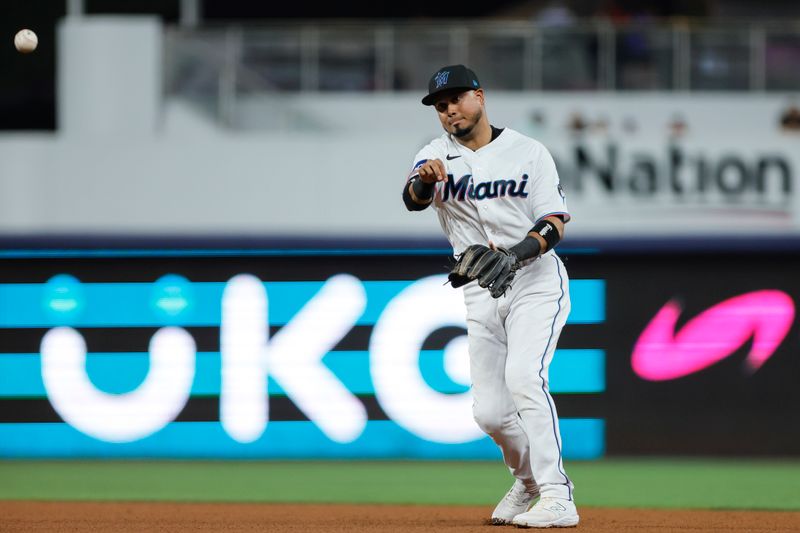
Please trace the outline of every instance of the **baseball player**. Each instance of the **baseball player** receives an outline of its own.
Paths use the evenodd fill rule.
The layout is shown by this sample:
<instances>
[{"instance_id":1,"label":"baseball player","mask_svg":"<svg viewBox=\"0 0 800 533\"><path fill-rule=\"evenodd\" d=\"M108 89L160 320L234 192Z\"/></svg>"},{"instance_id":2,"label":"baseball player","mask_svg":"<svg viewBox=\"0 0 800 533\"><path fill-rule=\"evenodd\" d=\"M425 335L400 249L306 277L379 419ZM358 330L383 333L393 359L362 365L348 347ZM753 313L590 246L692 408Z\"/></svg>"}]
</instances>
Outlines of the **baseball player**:
<instances>
[{"instance_id":1,"label":"baseball player","mask_svg":"<svg viewBox=\"0 0 800 533\"><path fill-rule=\"evenodd\" d=\"M558 418L549 390L548 369L570 309L568 278L563 264L554 251L570 218L552 156L542 144L513 130L491 126L485 111L485 94L475 73L461 64L440 68L430 79L428 92L421 103L434 107L445 133L420 150L403 190L404 204L413 212L433 205L458 260L449 277L455 288L464 284L474 416L479 426L497 443L516 481L492 513L493 524L513 524L524 527L573 527L580 521L573 499L573 485L564 468Z\"/></svg>"}]
</instances>

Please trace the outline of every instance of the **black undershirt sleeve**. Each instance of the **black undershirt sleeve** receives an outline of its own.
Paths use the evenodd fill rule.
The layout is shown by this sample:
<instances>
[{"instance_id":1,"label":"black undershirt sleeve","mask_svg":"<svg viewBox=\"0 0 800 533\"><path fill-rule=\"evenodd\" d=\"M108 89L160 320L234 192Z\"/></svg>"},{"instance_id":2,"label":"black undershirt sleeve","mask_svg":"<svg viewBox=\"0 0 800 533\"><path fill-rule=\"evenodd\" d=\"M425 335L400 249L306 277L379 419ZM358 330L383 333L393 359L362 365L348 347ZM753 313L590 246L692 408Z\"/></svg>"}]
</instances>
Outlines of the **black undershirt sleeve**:
<instances>
[{"instance_id":1,"label":"black undershirt sleeve","mask_svg":"<svg viewBox=\"0 0 800 533\"><path fill-rule=\"evenodd\" d=\"M541 246L538 240L534 236L527 235L523 240L509 249L516 256L519 261L523 261L538 256L541 250Z\"/></svg>"},{"instance_id":2,"label":"black undershirt sleeve","mask_svg":"<svg viewBox=\"0 0 800 533\"><path fill-rule=\"evenodd\" d=\"M553 249L560 242L560 236L556 225L550 221L545 219L536 223L523 240L509 249L521 261L538 256L542 252L541 245L538 239L530 234L535 232L544 239L547 245L547 250Z\"/></svg>"},{"instance_id":3,"label":"black undershirt sleeve","mask_svg":"<svg viewBox=\"0 0 800 533\"><path fill-rule=\"evenodd\" d=\"M405 184L402 197L405 205L409 211L419 211L423 210L429 206L431 202L419 203L414 200L409 190L409 183L411 183L414 190L414 195L419 199L424 200L428 200L432 199L434 192L435 184L429 184L424 182L417 177L414 177Z\"/></svg>"}]
</instances>

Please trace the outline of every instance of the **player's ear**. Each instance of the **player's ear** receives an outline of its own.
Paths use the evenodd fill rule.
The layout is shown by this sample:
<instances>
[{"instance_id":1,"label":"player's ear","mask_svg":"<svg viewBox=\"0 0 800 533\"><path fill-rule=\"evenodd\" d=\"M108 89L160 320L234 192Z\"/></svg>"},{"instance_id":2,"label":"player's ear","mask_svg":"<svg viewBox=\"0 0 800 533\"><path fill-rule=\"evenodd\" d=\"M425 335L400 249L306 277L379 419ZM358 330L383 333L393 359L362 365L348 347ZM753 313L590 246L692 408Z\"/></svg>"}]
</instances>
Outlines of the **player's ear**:
<instances>
[{"instance_id":1,"label":"player's ear","mask_svg":"<svg viewBox=\"0 0 800 533\"><path fill-rule=\"evenodd\" d=\"M480 102L482 104L486 103L485 102L485 97L484 92L482 88L478 88L480 89L474 89L474 93L476 97Z\"/></svg>"}]
</instances>

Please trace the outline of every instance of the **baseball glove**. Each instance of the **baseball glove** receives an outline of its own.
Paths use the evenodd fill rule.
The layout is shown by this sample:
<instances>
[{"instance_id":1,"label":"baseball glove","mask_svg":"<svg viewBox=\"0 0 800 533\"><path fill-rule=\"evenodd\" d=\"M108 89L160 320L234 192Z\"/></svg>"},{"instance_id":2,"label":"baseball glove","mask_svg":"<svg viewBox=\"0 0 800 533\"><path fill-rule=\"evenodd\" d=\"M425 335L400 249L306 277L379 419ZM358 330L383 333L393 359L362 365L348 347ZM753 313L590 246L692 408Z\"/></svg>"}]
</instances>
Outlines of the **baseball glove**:
<instances>
[{"instance_id":1,"label":"baseball glove","mask_svg":"<svg viewBox=\"0 0 800 533\"><path fill-rule=\"evenodd\" d=\"M450 282L455 289L477 279L481 288L488 288L492 297L497 298L503 295L511 285L520 264L515 254L503 248L492 249L484 245L476 244L470 246L459 256L448 277Z\"/></svg>"}]
</instances>

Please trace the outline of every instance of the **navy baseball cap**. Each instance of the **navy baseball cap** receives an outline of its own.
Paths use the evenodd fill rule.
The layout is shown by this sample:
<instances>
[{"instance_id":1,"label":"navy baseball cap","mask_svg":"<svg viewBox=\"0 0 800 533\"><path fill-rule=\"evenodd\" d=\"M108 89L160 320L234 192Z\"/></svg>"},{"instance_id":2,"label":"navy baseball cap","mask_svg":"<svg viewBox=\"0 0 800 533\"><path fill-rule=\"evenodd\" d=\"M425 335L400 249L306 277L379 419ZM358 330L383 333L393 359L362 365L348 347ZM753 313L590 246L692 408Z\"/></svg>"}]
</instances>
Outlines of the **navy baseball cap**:
<instances>
[{"instance_id":1,"label":"navy baseball cap","mask_svg":"<svg viewBox=\"0 0 800 533\"><path fill-rule=\"evenodd\" d=\"M443 92L455 89L472 90L481 88L480 83L475 73L470 69L461 64L442 67L431 78L428 85L428 94L422 99L422 103L429 106L434 104L438 95Z\"/></svg>"}]
</instances>

